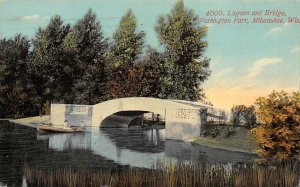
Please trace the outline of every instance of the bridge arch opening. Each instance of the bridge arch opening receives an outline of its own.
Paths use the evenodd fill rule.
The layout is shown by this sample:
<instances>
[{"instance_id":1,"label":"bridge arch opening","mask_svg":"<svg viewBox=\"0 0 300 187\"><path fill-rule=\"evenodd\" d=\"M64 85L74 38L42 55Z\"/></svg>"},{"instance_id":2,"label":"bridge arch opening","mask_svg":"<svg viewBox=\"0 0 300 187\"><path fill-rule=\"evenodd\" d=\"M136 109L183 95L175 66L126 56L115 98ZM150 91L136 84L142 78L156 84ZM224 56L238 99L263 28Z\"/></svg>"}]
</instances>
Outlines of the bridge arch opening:
<instances>
[{"instance_id":1,"label":"bridge arch opening","mask_svg":"<svg viewBox=\"0 0 300 187\"><path fill-rule=\"evenodd\" d=\"M161 114L159 114L149 111L139 111L132 110L128 111L122 111L116 112L108 116L102 120L99 126L101 128L118 128L139 127L158 125L159 125L164 127L165 121L165 116Z\"/></svg>"}]
</instances>

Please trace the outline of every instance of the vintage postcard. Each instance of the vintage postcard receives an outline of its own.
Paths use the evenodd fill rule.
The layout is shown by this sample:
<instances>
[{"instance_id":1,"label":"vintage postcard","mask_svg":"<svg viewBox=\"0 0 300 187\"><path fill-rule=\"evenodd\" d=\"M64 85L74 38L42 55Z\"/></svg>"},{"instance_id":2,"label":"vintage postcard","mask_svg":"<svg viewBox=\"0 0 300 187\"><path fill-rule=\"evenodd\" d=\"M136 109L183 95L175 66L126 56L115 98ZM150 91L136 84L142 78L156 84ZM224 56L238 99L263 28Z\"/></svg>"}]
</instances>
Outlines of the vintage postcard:
<instances>
[{"instance_id":1,"label":"vintage postcard","mask_svg":"<svg viewBox=\"0 0 300 187\"><path fill-rule=\"evenodd\" d=\"M143 186L281 186L296 187L300 185L300 6L300 0L89 0L0 0L0 186Z\"/></svg>"}]
</instances>

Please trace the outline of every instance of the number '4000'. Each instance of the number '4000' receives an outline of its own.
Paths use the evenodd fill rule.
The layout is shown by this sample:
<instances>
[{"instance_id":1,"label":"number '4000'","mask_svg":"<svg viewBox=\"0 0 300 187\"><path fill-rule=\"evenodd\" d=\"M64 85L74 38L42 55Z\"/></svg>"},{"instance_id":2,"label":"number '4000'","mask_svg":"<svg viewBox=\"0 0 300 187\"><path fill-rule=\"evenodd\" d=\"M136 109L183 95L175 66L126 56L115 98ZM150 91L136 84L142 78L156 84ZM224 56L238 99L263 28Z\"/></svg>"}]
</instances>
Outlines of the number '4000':
<instances>
[{"instance_id":1,"label":"number '4000'","mask_svg":"<svg viewBox=\"0 0 300 187\"><path fill-rule=\"evenodd\" d=\"M207 16L224 16L224 14L222 10L216 10L214 11L208 11L204 14Z\"/></svg>"}]
</instances>

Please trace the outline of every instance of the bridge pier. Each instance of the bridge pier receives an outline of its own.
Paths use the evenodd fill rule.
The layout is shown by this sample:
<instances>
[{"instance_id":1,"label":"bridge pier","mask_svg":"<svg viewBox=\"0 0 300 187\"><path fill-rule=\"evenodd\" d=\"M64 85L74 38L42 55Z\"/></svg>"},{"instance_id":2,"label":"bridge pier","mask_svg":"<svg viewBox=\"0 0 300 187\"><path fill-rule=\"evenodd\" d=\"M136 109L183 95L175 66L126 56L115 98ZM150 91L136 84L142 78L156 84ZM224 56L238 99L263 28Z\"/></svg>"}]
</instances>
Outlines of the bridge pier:
<instances>
[{"instance_id":1,"label":"bridge pier","mask_svg":"<svg viewBox=\"0 0 300 187\"><path fill-rule=\"evenodd\" d=\"M186 140L194 137L198 137L200 136L201 128L201 113L199 109L181 108L167 108L166 116L165 129L166 135L166 139L181 140Z\"/></svg>"}]
</instances>

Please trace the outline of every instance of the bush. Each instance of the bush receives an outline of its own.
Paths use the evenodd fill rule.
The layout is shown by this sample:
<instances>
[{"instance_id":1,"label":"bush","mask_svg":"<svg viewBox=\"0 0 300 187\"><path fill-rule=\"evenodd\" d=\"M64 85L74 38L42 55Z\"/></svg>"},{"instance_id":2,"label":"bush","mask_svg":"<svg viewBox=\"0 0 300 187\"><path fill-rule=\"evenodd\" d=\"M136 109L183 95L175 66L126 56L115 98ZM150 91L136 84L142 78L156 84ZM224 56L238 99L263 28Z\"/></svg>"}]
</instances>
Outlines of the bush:
<instances>
[{"instance_id":1,"label":"bush","mask_svg":"<svg viewBox=\"0 0 300 187\"><path fill-rule=\"evenodd\" d=\"M288 93L281 91L283 92L274 92L266 98L262 97L257 99L256 104L258 105L257 116L261 124L257 127L251 130L255 136L258 143L259 148L257 152L265 160L282 160L287 158L296 159L300 158L299 152L300 154L300 138L299 134L300 130L300 92L295 92L291 94L286 94Z\"/></svg>"},{"instance_id":2,"label":"bush","mask_svg":"<svg viewBox=\"0 0 300 187\"><path fill-rule=\"evenodd\" d=\"M220 133L219 128L218 130L218 126L213 126L215 127L210 127L203 131L202 133L204 137L208 136L212 136L213 138L217 137Z\"/></svg>"},{"instance_id":3,"label":"bush","mask_svg":"<svg viewBox=\"0 0 300 187\"><path fill-rule=\"evenodd\" d=\"M219 135L219 131L217 127L213 127L210 132L210 135L214 138L218 136Z\"/></svg>"},{"instance_id":4,"label":"bush","mask_svg":"<svg viewBox=\"0 0 300 187\"><path fill-rule=\"evenodd\" d=\"M226 128L224 131L226 139L227 138L235 134L237 132L231 127L230 128Z\"/></svg>"}]
</instances>

